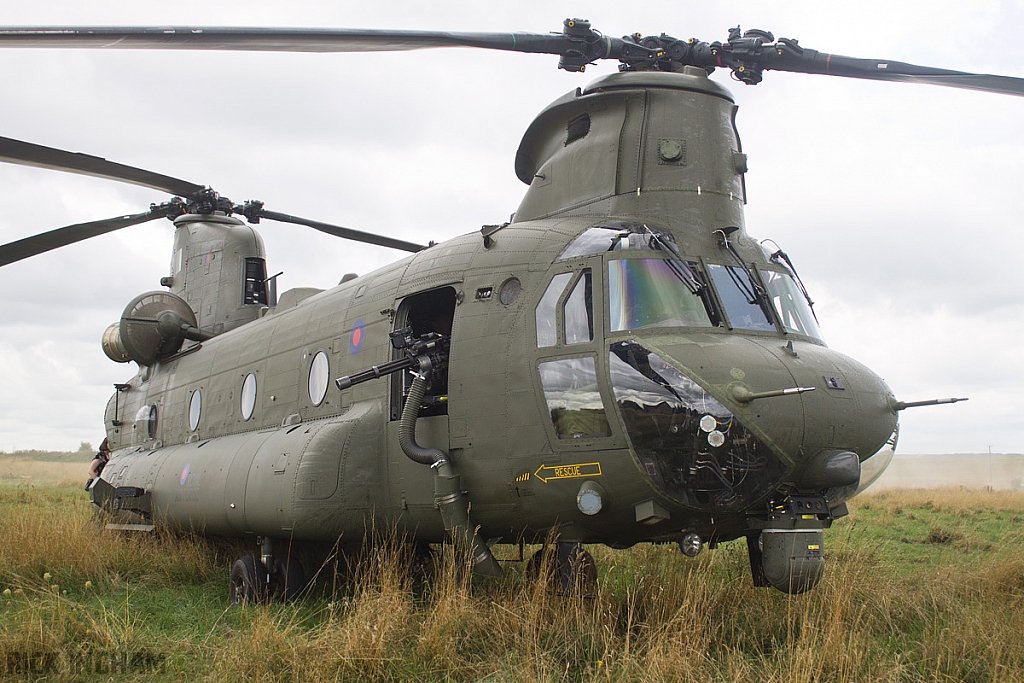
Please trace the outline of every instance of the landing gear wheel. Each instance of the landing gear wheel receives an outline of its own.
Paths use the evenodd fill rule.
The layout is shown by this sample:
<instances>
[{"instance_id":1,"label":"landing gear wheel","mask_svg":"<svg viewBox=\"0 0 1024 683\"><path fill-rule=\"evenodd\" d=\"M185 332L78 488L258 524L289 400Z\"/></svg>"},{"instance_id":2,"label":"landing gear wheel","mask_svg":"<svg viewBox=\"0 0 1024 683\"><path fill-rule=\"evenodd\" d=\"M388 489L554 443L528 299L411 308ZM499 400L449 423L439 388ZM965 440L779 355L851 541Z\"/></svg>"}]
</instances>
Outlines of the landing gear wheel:
<instances>
[{"instance_id":1,"label":"landing gear wheel","mask_svg":"<svg viewBox=\"0 0 1024 683\"><path fill-rule=\"evenodd\" d=\"M527 563L525 570L525 577L528 582L534 582L542 578L548 581L561 595L591 598L595 596L597 591L597 570L596 563L591 554L582 548L581 544L572 542L558 542L556 548L546 546L534 554Z\"/></svg>"},{"instance_id":2,"label":"landing gear wheel","mask_svg":"<svg viewBox=\"0 0 1024 683\"><path fill-rule=\"evenodd\" d=\"M546 545L534 553L527 562L524 571L524 578L527 583L535 583L543 579L551 581L555 578L557 569L554 554L554 548Z\"/></svg>"},{"instance_id":3,"label":"landing gear wheel","mask_svg":"<svg viewBox=\"0 0 1024 683\"><path fill-rule=\"evenodd\" d=\"M299 560L289 554L283 557L279 556L275 559L275 572L272 576L271 594L275 599L287 602L298 599L306 589L306 580L303 568Z\"/></svg>"},{"instance_id":4,"label":"landing gear wheel","mask_svg":"<svg viewBox=\"0 0 1024 683\"><path fill-rule=\"evenodd\" d=\"M265 577L267 572L260 561L250 554L241 558L235 562L230 573L229 594L230 604L237 606L262 602L266 594Z\"/></svg>"},{"instance_id":5,"label":"landing gear wheel","mask_svg":"<svg viewBox=\"0 0 1024 683\"><path fill-rule=\"evenodd\" d=\"M435 554L429 544L423 543L418 543L412 548L410 562L410 572L414 582L425 584L431 582L435 575L437 568L437 562Z\"/></svg>"}]
</instances>

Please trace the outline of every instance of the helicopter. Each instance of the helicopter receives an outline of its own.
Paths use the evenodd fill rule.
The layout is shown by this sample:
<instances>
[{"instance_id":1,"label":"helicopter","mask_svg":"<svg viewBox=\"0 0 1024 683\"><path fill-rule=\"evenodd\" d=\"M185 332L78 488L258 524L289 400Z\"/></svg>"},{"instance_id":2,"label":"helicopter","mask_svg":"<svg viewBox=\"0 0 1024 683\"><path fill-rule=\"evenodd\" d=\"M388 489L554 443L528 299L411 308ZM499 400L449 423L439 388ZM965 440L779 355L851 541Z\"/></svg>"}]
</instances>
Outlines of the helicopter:
<instances>
[{"instance_id":1,"label":"helicopter","mask_svg":"<svg viewBox=\"0 0 1024 683\"><path fill-rule=\"evenodd\" d=\"M452 538L468 548L478 572L499 573L488 546L559 530L559 563L565 575L591 567L581 543L599 542L622 548L640 541L678 541L686 554L745 536L755 582L792 593L810 589L822 575L822 533L865 480L862 469L895 447L896 413L915 404L899 401L873 372L823 346L806 289L784 251L763 249L743 228L745 158L735 130L731 95L707 77L709 69L725 67L750 84L771 68L886 80L913 80L1021 95L1020 80L821 55L762 31L732 32L724 43L681 42L667 36L606 39L583 21L567 20L560 35L512 34L513 48L559 53L566 70L580 70L599 56L619 59L625 68L553 103L529 127L516 160L517 176L531 187L512 220L437 245L401 245L416 254L387 269L346 280L329 291L294 290L277 298L258 236L232 214L254 221L284 217L256 203L234 204L194 184L6 138L0 149L3 159L137 183L182 195L134 218L100 222L102 230L145 218L176 216L175 249L165 291L139 295L103 339L108 357L139 363L139 374L114 392L104 421L117 452L92 493L95 504L147 528L157 521L261 538L259 555L241 557L231 572L233 597L250 599L283 575L283 595L295 592L287 577L302 574L280 550L283 537L329 540L360 529L368 511L392 517L426 543ZM112 29L123 46L165 46L176 37L201 49L237 41L310 40L300 32ZM333 39L351 46L465 44L509 49L509 36L336 31ZM113 34L93 29L52 31L16 29L0 38L110 44ZM50 235L0 249L9 259L62 241Z\"/></svg>"}]
</instances>

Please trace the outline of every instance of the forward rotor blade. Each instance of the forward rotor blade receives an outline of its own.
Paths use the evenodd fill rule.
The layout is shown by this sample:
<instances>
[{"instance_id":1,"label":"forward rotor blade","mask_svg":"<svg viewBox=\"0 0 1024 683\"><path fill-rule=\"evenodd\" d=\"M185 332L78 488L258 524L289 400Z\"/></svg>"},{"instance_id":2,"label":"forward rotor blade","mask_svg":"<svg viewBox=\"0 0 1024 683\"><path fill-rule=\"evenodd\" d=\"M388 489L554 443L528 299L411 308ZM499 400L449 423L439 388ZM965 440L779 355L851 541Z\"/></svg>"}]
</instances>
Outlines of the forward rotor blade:
<instances>
[{"instance_id":1,"label":"forward rotor blade","mask_svg":"<svg viewBox=\"0 0 1024 683\"><path fill-rule=\"evenodd\" d=\"M137 214L67 226L44 233L39 234L0 246L0 267L36 255L100 235L145 222L168 216L174 208L170 203L153 207L146 213Z\"/></svg>"},{"instance_id":2,"label":"forward rotor blade","mask_svg":"<svg viewBox=\"0 0 1024 683\"><path fill-rule=\"evenodd\" d=\"M258 213L259 217L277 221L307 226L328 234L346 239L415 253L425 248L425 246L388 237L360 231L302 218L286 214L260 209Z\"/></svg>"},{"instance_id":3,"label":"forward rotor blade","mask_svg":"<svg viewBox=\"0 0 1024 683\"><path fill-rule=\"evenodd\" d=\"M774 70L842 76L852 78L922 83L1020 96L1024 96L1024 79L931 68L900 62L844 57L801 48L796 41L782 39L772 45L757 37L733 36L725 43L694 43L689 47L683 46L679 56L644 47L630 40L610 38L590 29L589 23L566 19L563 33L491 33L397 30L224 27L0 27L0 47L126 49L166 49L307 52L311 53L400 51L448 47L470 47L529 53L557 54L563 57L559 67L575 71L598 59L619 59L626 64L648 69L653 60L710 68L730 67L742 82L755 83L761 79L750 76L763 70Z\"/></svg>"},{"instance_id":4,"label":"forward rotor blade","mask_svg":"<svg viewBox=\"0 0 1024 683\"><path fill-rule=\"evenodd\" d=\"M471 47L531 53L563 54L570 42L563 34L446 32L402 30L218 27L0 27L0 47L136 49L170 49L304 52L360 52L399 51L447 47Z\"/></svg>"},{"instance_id":5,"label":"forward rotor blade","mask_svg":"<svg viewBox=\"0 0 1024 683\"><path fill-rule=\"evenodd\" d=\"M99 157L57 149L4 137L0 137L0 162L4 162L88 175L137 185L166 192L171 194L188 197L204 189L203 187L183 180L109 161Z\"/></svg>"},{"instance_id":6,"label":"forward rotor blade","mask_svg":"<svg viewBox=\"0 0 1024 683\"><path fill-rule=\"evenodd\" d=\"M774 57L768 60L764 68L773 70L830 75L871 80L918 83L1020 96L1024 96L1024 78L964 72L921 66L903 62L856 58L821 53L814 50L802 50L797 54L781 49Z\"/></svg>"}]
</instances>

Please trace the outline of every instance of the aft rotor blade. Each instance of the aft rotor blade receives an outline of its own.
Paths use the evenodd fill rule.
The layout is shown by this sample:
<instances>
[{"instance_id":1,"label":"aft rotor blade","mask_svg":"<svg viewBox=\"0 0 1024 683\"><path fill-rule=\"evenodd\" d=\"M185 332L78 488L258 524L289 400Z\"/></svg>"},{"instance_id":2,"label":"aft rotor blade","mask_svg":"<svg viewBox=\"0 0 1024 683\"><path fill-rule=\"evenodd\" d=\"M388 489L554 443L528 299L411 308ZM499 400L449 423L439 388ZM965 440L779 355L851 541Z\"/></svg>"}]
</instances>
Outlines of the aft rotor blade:
<instances>
[{"instance_id":1,"label":"aft rotor blade","mask_svg":"<svg viewBox=\"0 0 1024 683\"><path fill-rule=\"evenodd\" d=\"M303 52L358 52L403 51L430 48L455 47L473 47L531 53L564 54L570 41L561 34L451 32L402 30L218 27L0 27L0 47L136 49L168 49Z\"/></svg>"},{"instance_id":2,"label":"aft rotor blade","mask_svg":"<svg viewBox=\"0 0 1024 683\"><path fill-rule=\"evenodd\" d=\"M903 62L856 58L822 53L812 50L802 50L798 55L781 49L776 56L766 61L765 69L829 75L872 80L918 83L1020 96L1024 96L1024 78L972 73L928 67Z\"/></svg>"},{"instance_id":3,"label":"aft rotor blade","mask_svg":"<svg viewBox=\"0 0 1024 683\"><path fill-rule=\"evenodd\" d=\"M20 260L97 236L134 225L168 216L175 208L170 203L153 207L145 213L124 216L68 226L39 234L0 246L0 267Z\"/></svg>"},{"instance_id":4,"label":"aft rotor blade","mask_svg":"<svg viewBox=\"0 0 1024 683\"><path fill-rule=\"evenodd\" d=\"M4 162L88 175L142 186L185 197L190 196L204 189L203 187L183 180L109 161L100 157L66 151L4 137L0 137L0 162Z\"/></svg>"},{"instance_id":5,"label":"aft rotor blade","mask_svg":"<svg viewBox=\"0 0 1024 683\"><path fill-rule=\"evenodd\" d=\"M286 214L260 209L258 213L259 217L277 221L307 226L331 235L359 242L377 245L415 253L427 247L426 246L392 238L325 223L302 218Z\"/></svg>"}]
</instances>

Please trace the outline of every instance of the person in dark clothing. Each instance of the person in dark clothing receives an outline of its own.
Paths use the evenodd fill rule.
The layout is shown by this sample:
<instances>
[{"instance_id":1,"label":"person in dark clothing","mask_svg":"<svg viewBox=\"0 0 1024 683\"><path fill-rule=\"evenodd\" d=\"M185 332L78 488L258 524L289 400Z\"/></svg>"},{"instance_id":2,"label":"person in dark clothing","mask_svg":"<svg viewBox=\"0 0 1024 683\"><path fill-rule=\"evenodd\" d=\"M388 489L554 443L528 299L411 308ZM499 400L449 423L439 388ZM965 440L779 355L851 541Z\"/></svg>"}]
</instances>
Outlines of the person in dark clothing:
<instances>
[{"instance_id":1,"label":"person in dark clothing","mask_svg":"<svg viewBox=\"0 0 1024 683\"><path fill-rule=\"evenodd\" d=\"M102 471L109 459L110 451L108 440L105 438L99 447L99 451L94 457L89 466L88 473L88 480L85 486L85 490L89 490L95 479L99 478Z\"/></svg>"}]
</instances>

